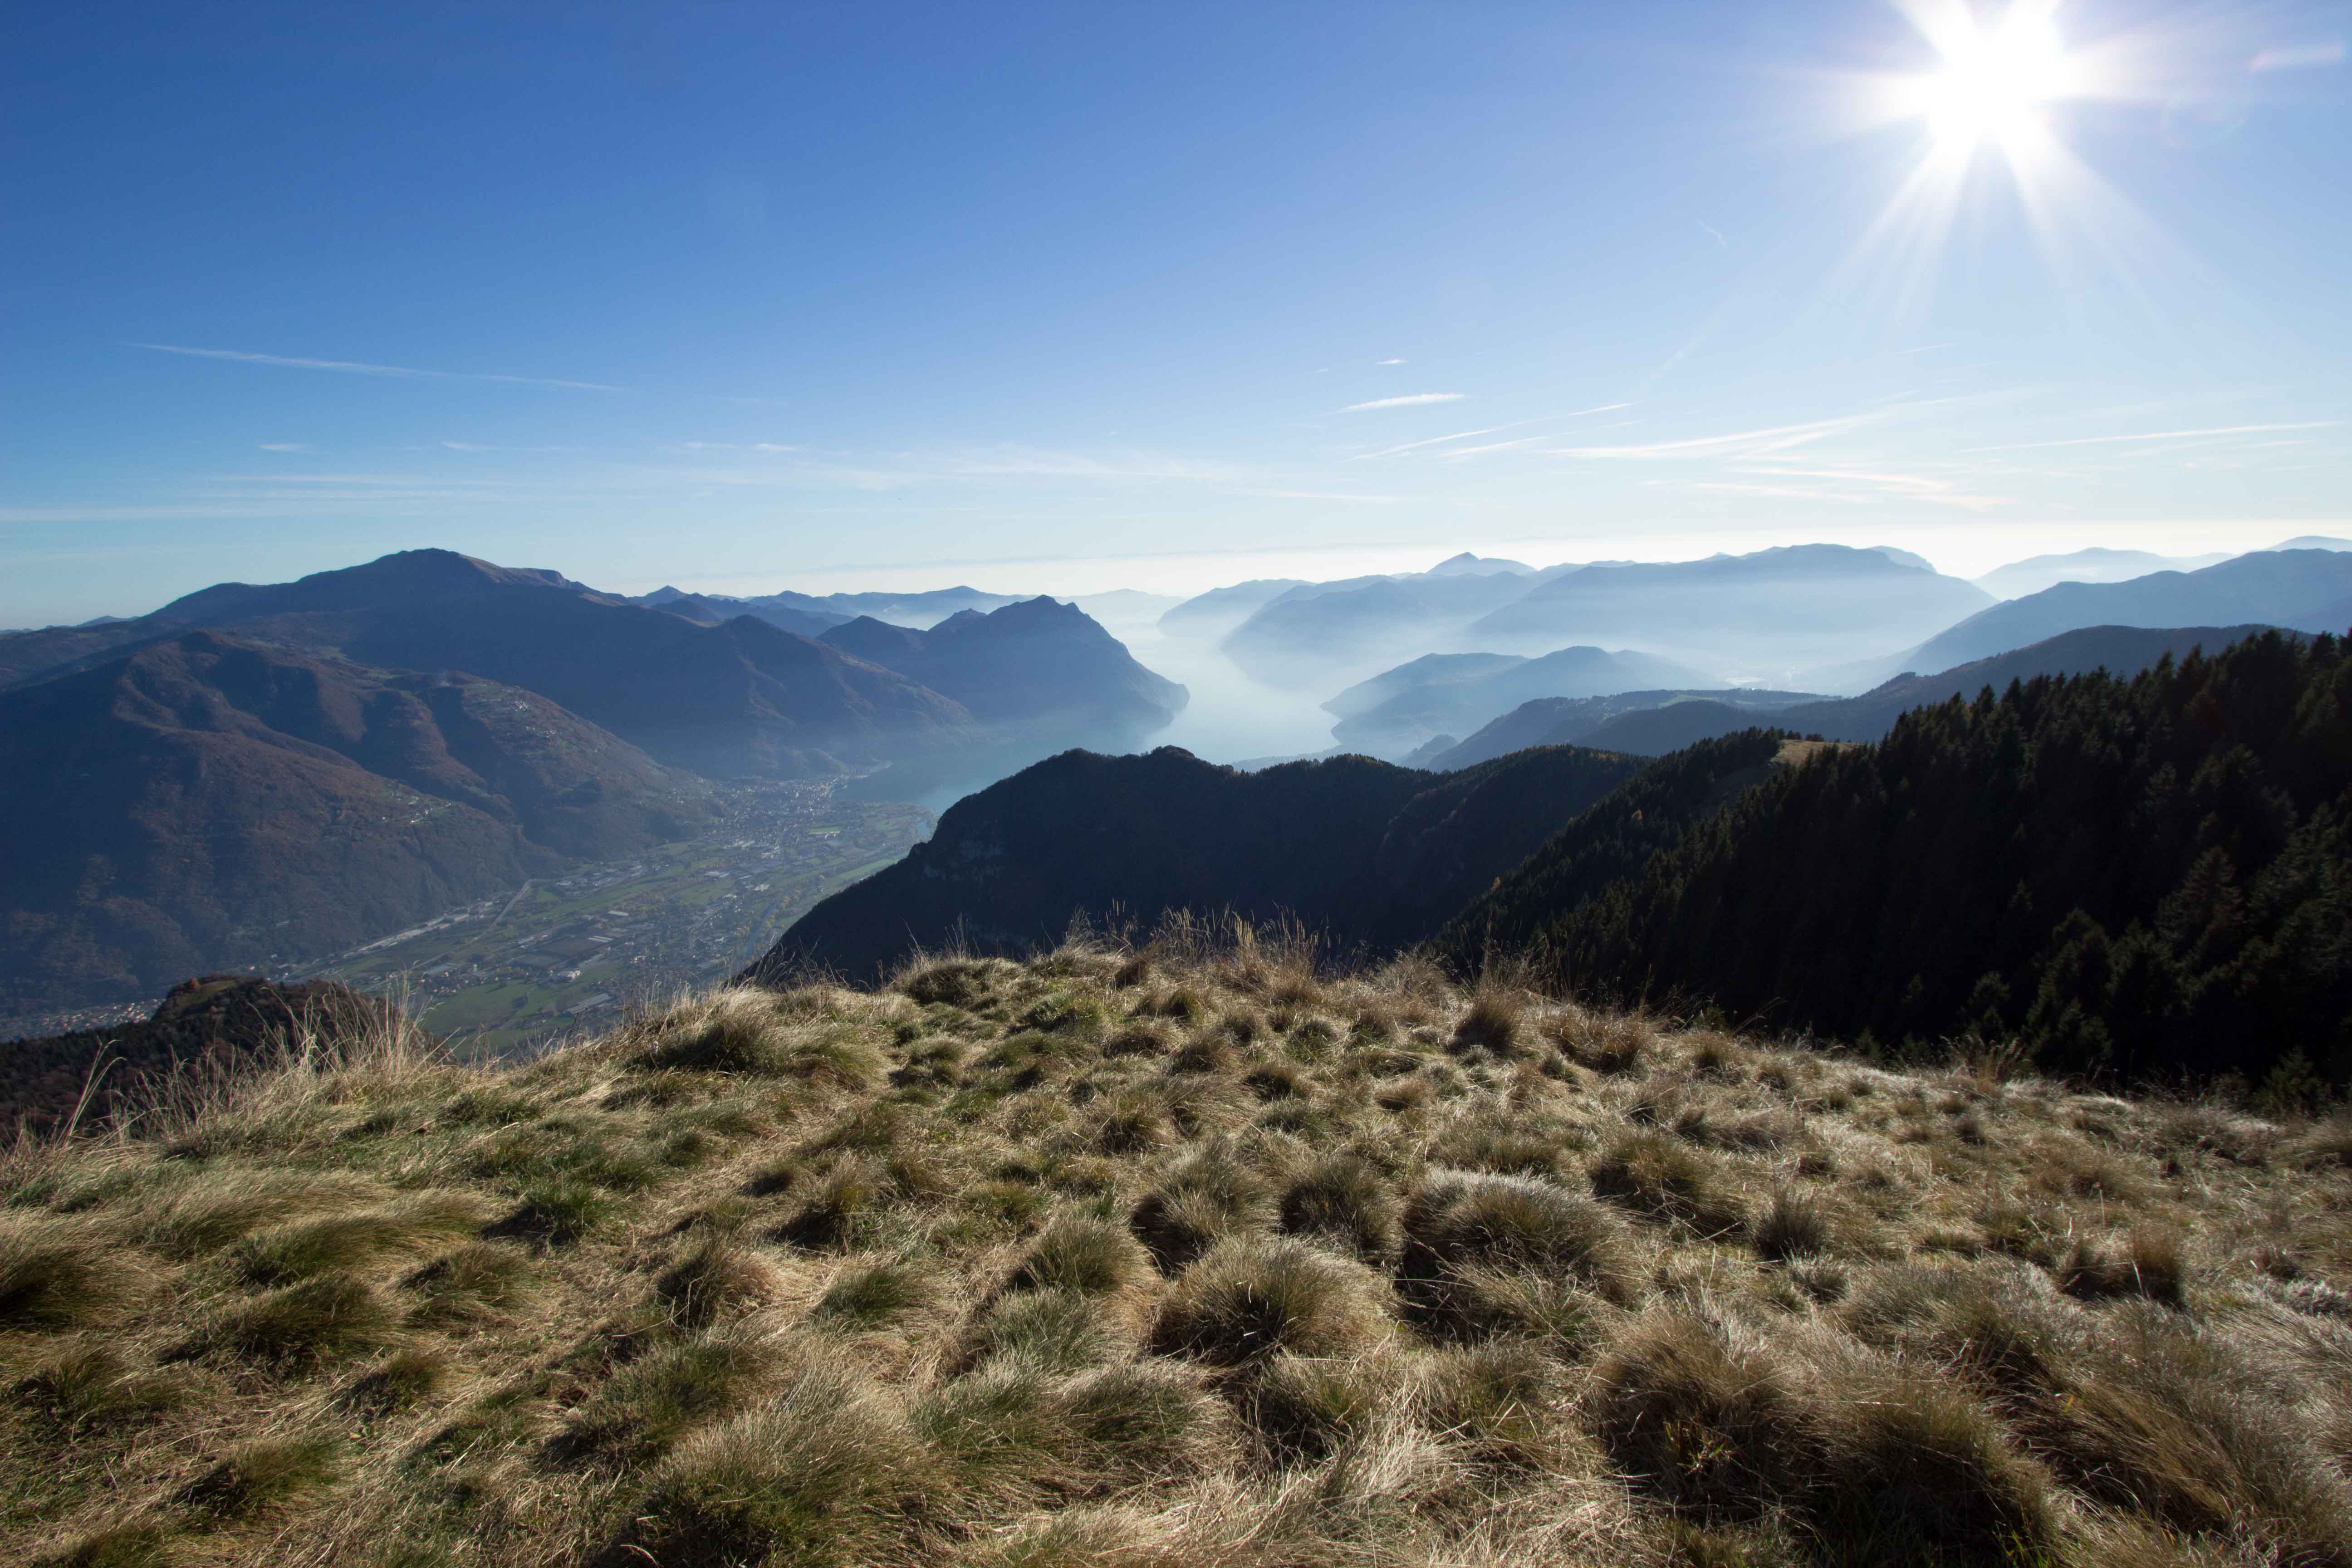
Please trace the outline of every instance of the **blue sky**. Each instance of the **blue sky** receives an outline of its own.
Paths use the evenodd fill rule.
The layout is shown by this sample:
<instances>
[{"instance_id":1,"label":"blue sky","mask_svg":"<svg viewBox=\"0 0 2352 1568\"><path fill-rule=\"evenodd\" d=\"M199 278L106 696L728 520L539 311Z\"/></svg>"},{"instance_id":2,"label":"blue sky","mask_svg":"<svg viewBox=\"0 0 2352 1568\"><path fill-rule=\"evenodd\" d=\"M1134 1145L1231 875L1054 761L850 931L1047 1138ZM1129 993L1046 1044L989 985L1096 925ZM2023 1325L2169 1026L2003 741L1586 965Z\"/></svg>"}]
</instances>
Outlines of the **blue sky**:
<instances>
[{"instance_id":1,"label":"blue sky","mask_svg":"<svg viewBox=\"0 0 2352 1568\"><path fill-rule=\"evenodd\" d=\"M1813 539L1906 544L1955 571L2092 543L2196 552L2352 529L2351 4L2059 5L2067 85L2031 105L2032 138L1970 142L1914 111L1944 72L1932 0L1645 5L50 6L16 12L0 90L0 626L133 612L217 579L272 580L429 543L634 590L667 582L732 592L879 584L1188 591L1244 576L1403 568L1465 547L1538 561L1692 554Z\"/></svg>"}]
</instances>

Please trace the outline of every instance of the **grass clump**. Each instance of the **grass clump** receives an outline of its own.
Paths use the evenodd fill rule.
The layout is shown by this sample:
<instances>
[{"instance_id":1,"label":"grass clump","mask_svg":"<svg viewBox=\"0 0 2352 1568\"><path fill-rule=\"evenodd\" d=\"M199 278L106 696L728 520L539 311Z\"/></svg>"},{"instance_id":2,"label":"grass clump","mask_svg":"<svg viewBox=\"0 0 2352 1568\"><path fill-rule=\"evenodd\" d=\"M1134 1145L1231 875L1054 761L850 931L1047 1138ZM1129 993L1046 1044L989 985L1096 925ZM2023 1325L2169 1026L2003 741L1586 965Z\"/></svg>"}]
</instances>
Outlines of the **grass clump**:
<instances>
[{"instance_id":1,"label":"grass clump","mask_svg":"<svg viewBox=\"0 0 2352 1568\"><path fill-rule=\"evenodd\" d=\"M16 1384L14 1391L21 1405L37 1415L71 1428L132 1422L178 1408L186 1402L191 1392L184 1378L136 1365L119 1347L101 1339L85 1339L67 1343L39 1362Z\"/></svg>"},{"instance_id":2,"label":"grass clump","mask_svg":"<svg viewBox=\"0 0 2352 1568\"><path fill-rule=\"evenodd\" d=\"M395 1313L365 1280L339 1272L275 1290L227 1311L191 1349L217 1348L254 1361L318 1363L380 1349L396 1325Z\"/></svg>"},{"instance_id":3,"label":"grass clump","mask_svg":"<svg viewBox=\"0 0 2352 1568\"><path fill-rule=\"evenodd\" d=\"M761 1306L773 1298L778 1283L772 1267L727 1237L709 1237L655 1279L654 1296L671 1322L688 1329L704 1329L720 1319Z\"/></svg>"},{"instance_id":4,"label":"grass clump","mask_svg":"<svg viewBox=\"0 0 2352 1568\"><path fill-rule=\"evenodd\" d=\"M439 1328L491 1321L519 1305L530 1293L533 1277L527 1258L517 1248L474 1241L436 1258L403 1279L403 1286L422 1299L412 1318L420 1327Z\"/></svg>"},{"instance_id":5,"label":"grass clump","mask_svg":"<svg viewBox=\"0 0 2352 1568\"><path fill-rule=\"evenodd\" d=\"M779 1398L691 1437L662 1465L634 1515L615 1559L683 1564L755 1563L778 1568L856 1562L906 1528L908 1506L924 1497L933 1486L933 1468L898 1413L878 1394L838 1372L813 1367L797 1377Z\"/></svg>"},{"instance_id":6,"label":"grass clump","mask_svg":"<svg viewBox=\"0 0 2352 1568\"><path fill-rule=\"evenodd\" d=\"M1402 1241L1399 1205L1392 1184L1383 1173L1355 1155L1339 1153L1316 1161L1289 1183L1279 1202L1280 1228L1289 1235L1322 1239L1346 1247L1363 1260L1378 1265L1392 1260Z\"/></svg>"},{"instance_id":7,"label":"grass clump","mask_svg":"<svg viewBox=\"0 0 2352 1568\"><path fill-rule=\"evenodd\" d=\"M1734 1194L1725 1191L1708 1160L1669 1134L1637 1131L1617 1138L1591 1166L1590 1178L1594 1192L1648 1218L1683 1223L1702 1237L1727 1237L1740 1232L1747 1219Z\"/></svg>"},{"instance_id":8,"label":"grass clump","mask_svg":"<svg viewBox=\"0 0 2352 1568\"><path fill-rule=\"evenodd\" d=\"M1247 1379L1235 1384L1232 1395L1239 1417L1273 1463L1280 1464L1324 1458L1349 1442L1372 1432L1391 1395L1381 1387L1381 1368L1366 1362L1278 1352L1257 1366Z\"/></svg>"},{"instance_id":9,"label":"grass clump","mask_svg":"<svg viewBox=\"0 0 2352 1568\"><path fill-rule=\"evenodd\" d=\"M1532 1178L1441 1171L1418 1187L1402 1217L1406 1247L1399 1275L1410 1298L1440 1313L1451 1304L1447 1283L1472 1268L1524 1271L1574 1279L1612 1300L1628 1301L1634 1292L1635 1267L1622 1224L1611 1213L1588 1198Z\"/></svg>"},{"instance_id":10,"label":"grass clump","mask_svg":"<svg viewBox=\"0 0 2352 1568\"><path fill-rule=\"evenodd\" d=\"M1089 1294L1113 1292L1137 1286L1150 1278L1152 1258L1128 1230L1112 1222L1082 1213L1066 1212L1055 1218L1039 1236L1007 1283L1012 1289L1060 1289Z\"/></svg>"},{"instance_id":11,"label":"grass clump","mask_svg":"<svg viewBox=\"0 0 2352 1568\"><path fill-rule=\"evenodd\" d=\"M344 1408L365 1415L383 1415L408 1408L436 1392L446 1382L448 1361L436 1352L419 1349L399 1350L352 1383L340 1396L337 1403Z\"/></svg>"},{"instance_id":12,"label":"grass clump","mask_svg":"<svg viewBox=\"0 0 2352 1568\"><path fill-rule=\"evenodd\" d=\"M1153 1328L1151 1347L1161 1353L1185 1355L1217 1366L1242 1366L1284 1351L1312 1357L1361 1354L1383 1342L1389 1329L1382 1305L1387 1293L1369 1271L1296 1241L1244 1237L1223 1242L1192 1265L1178 1281Z\"/></svg>"},{"instance_id":13,"label":"grass clump","mask_svg":"<svg viewBox=\"0 0 2352 1568\"><path fill-rule=\"evenodd\" d=\"M2087 1301L2135 1296L2170 1306L2180 1306L2185 1297L2187 1270L2179 1237L2168 1231L2145 1226L2132 1232L2120 1246L2078 1237L2056 1271L2056 1282L2063 1293Z\"/></svg>"},{"instance_id":14,"label":"grass clump","mask_svg":"<svg viewBox=\"0 0 2352 1568\"><path fill-rule=\"evenodd\" d=\"M1792 1464L1806 1441L1801 1401L1785 1369L1760 1350L1736 1344L1714 1326L1685 1314L1662 1315L1634 1327L1595 1368L1593 1404L1597 1434L1622 1468L1639 1487L1704 1518L1758 1517L1794 1493L1796 1483Z\"/></svg>"},{"instance_id":15,"label":"grass clump","mask_svg":"<svg viewBox=\"0 0 2352 1568\"><path fill-rule=\"evenodd\" d=\"M110 1314L133 1294L138 1280L131 1268L95 1237L38 1232L31 1226L13 1225L0 1230L0 1330L53 1333L94 1323Z\"/></svg>"},{"instance_id":16,"label":"grass clump","mask_svg":"<svg viewBox=\"0 0 2352 1568\"><path fill-rule=\"evenodd\" d=\"M775 1352L760 1342L717 1337L697 1339L658 1348L616 1371L549 1446L549 1456L559 1463L588 1462L615 1468L642 1465L667 1452L693 1428L745 1408L774 1384L780 1373Z\"/></svg>"},{"instance_id":17,"label":"grass clump","mask_svg":"<svg viewBox=\"0 0 2352 1568\"><path fill-rule=\"evenodd\" d=\"M1831 1250L1832 1228L1827 1211L1819 1202L1801 1193L1785 1189L1776 1192L1748 1227L1750 1242L1759 1257L1776 1263L1822 1254Z\"/></svg>"},{"instance_id":18,"label":"grass clump","mask_svg":"<svg viewBox=\"0 0 2352 1568\"><path fill-rule=\"evenodd\" d=\"M829 1286L814 1309L813 1315L818 1321L856 1329L880 1327L923 1307L930 1299L930 1286L920 1271L902 1264L884 1263L846 1269Z\"/></svg>"},{"instance_id":19,"label":"grass clump","mask_svg":"<svg viewBox=\"0 0 2352 1568\"><path fill-rule=\"evenodd\" d=\"M1210 1149L1177 1168L1161 1184L1135 1206L1129 1226L1163 1273L1181 1270L1222 1239L1266 1228L1273 1218L1273 1207L1265 1182L1222 1150Z\"/></svg>"},{"instance_id":20,"label":"grass clump","mask_svg":"<svg viewBox=\"0 0 2352 1568\"><path fill-rule=\"evenodd\" d=\"M194 1519L212 1523L246 1520L286 1503L305 1491L326 1485L334 1477L338 1446L332 1437L312 1436L247 1443L232 1451L180 1489L171 1498L172 1506Z\"/></svg>"},{"instance_id":21,"label":"grass clump","mask_svg":"<svg viewBox=\"0 0 2352 1568\"><path fill-rule=\"evenodd\" d=\"M265 1286L283 1285L332 1271L363 1268L383 1256L421 1252L470 1234L483 1222L481 1204L467 1194L424 1194L386 1209L332 1215L282 1226L248 1237L233 1251L236 1264L251 1282Z\"/></svg>"},{"instance_id":22,"label":"grass clump","mask_svg":"<svg viewBox=\"0 0 2352 1568\"><path fill-rule=\"evenodd\" d=\"M1067 1373L1121 1359L1132 1350L1132 1334L1108 1311L1100 1299L1067 1289L1022 1290L999 1300L977 1325L969 1359L973 1364L993 1357L1009 1357L1046 1372Z\"/></svg>"},{"instance_id":23,"label":"grass clump","mask_svg":"<svg viewBox=\"0 0 2352 1568\"><path fill-rule=\"evenodd\" d=\"M1483 1052L1496 1058L1508 1058L1519 1053L1523 1044L1525 1006L1517 997L1503 991L1485 990L1477 993L1456 1020L1451 1037L1451 1048L1457 1053Z\"/></svg>"},{"instance_id":24,"label":"grass clump","mask_svg":"<svg viewBox=\"0 0 2352 1568\"><path fill-rule=\"evenodd\" d=\"M654 1026L654 1037L632 1064L646 1071L683 1069L762 1078L787 1078L863 1088L879 1080L884 1066L880 1053L848 1026L829 1019L805 1020L794 1000L749 986L724 990L684 1005Z\"/></svg>"}]
</instances>

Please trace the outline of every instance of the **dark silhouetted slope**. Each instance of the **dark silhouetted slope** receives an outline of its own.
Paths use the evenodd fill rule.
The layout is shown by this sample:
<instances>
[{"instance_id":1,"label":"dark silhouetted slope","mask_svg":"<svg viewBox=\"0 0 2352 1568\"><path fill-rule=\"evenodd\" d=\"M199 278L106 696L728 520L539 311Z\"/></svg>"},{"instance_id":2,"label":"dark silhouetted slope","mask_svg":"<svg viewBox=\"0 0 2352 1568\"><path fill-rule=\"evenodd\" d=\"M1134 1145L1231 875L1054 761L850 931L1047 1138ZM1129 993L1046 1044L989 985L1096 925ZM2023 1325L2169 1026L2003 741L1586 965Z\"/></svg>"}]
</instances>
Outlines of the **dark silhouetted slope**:
<instances>
[{"instance_id":1,"label":"dark silhouetted slope","mask_svg":"<svg viewBox=\"0 0 2352 1568\"><path fill-rule=\"evenodd\" d=\"M1443 940L1457 961L1487 938L1532 947L1561 975L1600 994L1709 999L1730 1013L1852 1039L2018 1038L2045 1068L2139 1075L2265 1073L2299 1054L2339 1084L2352 1075L2352 647L2331 637L2300 642L2274 632L2123 679L2103 674L2039 679L2003 693L1912 710L1876 746L1827 749L1720 812L1610 886L1551 882L1556 842L1464 914Z\"/></svg>"},{"instance_id":2,"label":"dark silhouetted slope","mask_svg":"<svg viewBox=\"0 0 2352 1568\"><path fill-rule=\"evenodd\" d=\"M299 1052L309 1039L352 1039L391 1027L391 1011L384 1003L331 982L279 984L251 975L211 974L184 981L172 989L148 1021L0 1043L0 1137L21 1126L39 1134L62 1127L80 1108L84 1125L95 1126L122 1108L148 1104L170 1080L203 1086L286 1052Z\"/></svg>"},{"instance_id":3,"label":"dark silhouetted slope","mask_svg":"<svg viewBox=\"0 0 2352 1568\"><path fill-rule=\"evenodd\" d=\"M885 969L914 949L961 943L987 951L1017 952L1057 939L1076 914L1153 923L1167 910L1235 911L1256 921L1293 915L1339 945L1396 945L1418 939L1585 805L1613 787L1640 765L1627 759L1558 748L1443 780L1356 755L1244 773L1166 747L1144 756L1110 757L1074 751L1036 764L950 806L934 836L899 863L821 903L788 931L760 968L772 975L810 962L860 978Z\"/></svg>"}]
</instances>

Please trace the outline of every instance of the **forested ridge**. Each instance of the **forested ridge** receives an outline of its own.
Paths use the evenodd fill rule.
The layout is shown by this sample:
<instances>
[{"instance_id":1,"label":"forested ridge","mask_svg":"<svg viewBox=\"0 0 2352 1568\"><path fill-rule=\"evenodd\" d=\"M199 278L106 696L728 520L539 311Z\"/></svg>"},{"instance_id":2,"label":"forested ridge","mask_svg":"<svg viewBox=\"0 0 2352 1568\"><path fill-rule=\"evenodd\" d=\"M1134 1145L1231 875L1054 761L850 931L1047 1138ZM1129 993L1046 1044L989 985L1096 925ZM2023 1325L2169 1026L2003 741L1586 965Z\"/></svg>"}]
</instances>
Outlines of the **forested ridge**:
<instances>
[{"instance_id":1,"label":"forested ridge","mask_svg":"<svg viewBox=\"0 0 2352 1568\"><path fill-rule=\"evenodd\" d=\"M1438 947L1456 962L1506 948L1525 951L1556 981L1594 995L1717 1005L1732 1015L1853 1040L2016 1042L2042 1069L2126 1077L2352 1075L2352 646L2326 636L2304 643L2270 633L2121 680L2103 674L2039 679L1909 712L1877 746L1831 750L1768 779L1647 858L1601 886L1595 874L1641 841L1633 795L1720 760L1696 747L1593 808L1449 926ZM1764 745L1755 731L1711 745Z\"/></svg>"}]
</instances>

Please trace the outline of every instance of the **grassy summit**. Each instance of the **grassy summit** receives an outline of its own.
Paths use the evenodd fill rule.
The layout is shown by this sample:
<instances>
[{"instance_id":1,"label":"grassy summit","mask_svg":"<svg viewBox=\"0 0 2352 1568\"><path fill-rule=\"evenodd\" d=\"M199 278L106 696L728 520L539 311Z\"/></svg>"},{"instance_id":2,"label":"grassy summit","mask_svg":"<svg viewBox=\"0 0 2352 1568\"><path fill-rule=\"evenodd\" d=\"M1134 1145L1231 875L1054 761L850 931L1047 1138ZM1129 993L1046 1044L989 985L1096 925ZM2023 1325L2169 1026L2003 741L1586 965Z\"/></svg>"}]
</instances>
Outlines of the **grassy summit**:
<instances>
[{"instance_id":1,"label":"grassy summit","mask_svg":"<svg viewBox=\"0 0 2352 1568\"><path fill-rule=\"evenodd\" d=\"M2106 1099L1960 1068L1896 1074L1817 1051L1603 1015L1491 984L1465 994L1424 964L1320 977L1298 955L1179 930L1143 953L1070 946L1033 963L933 962L882 990L724 991L507 1072L435 1062L397 1034L346 1039L123 1137L16 1151L0 1186L0 1560L96 1563L2347 1563L2352 1553L2352 1127L2266 1122L2214 1104Z\"/></svg>"}]
</instances>

